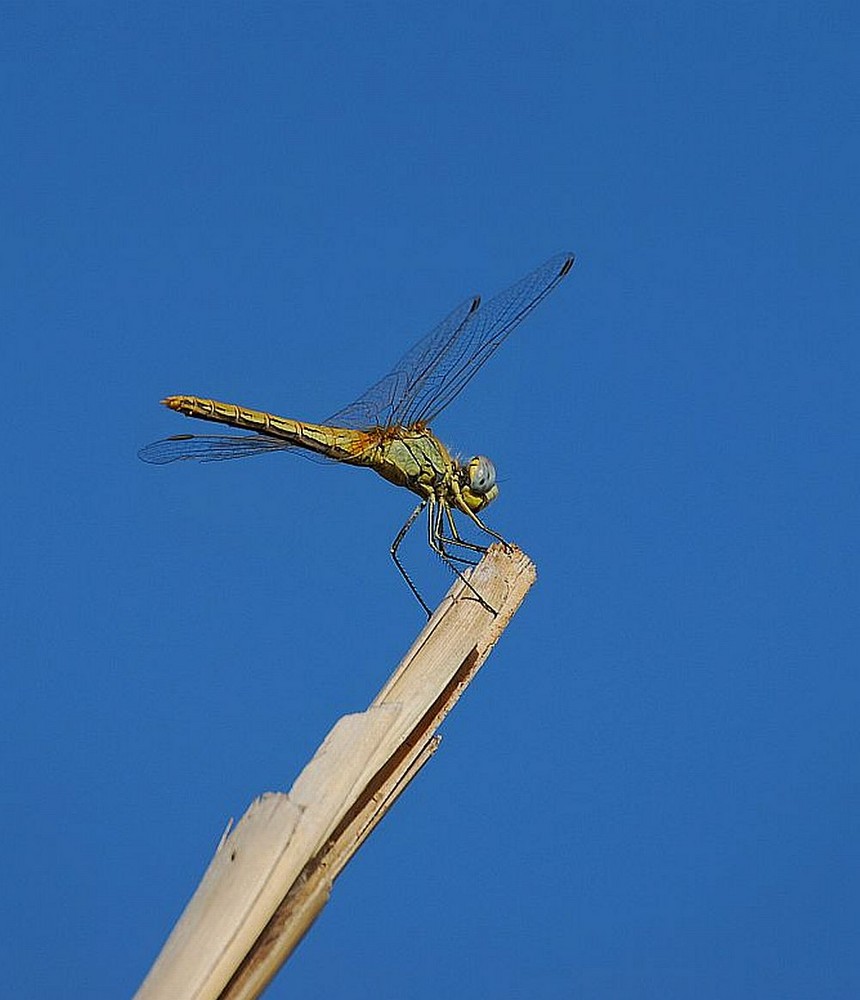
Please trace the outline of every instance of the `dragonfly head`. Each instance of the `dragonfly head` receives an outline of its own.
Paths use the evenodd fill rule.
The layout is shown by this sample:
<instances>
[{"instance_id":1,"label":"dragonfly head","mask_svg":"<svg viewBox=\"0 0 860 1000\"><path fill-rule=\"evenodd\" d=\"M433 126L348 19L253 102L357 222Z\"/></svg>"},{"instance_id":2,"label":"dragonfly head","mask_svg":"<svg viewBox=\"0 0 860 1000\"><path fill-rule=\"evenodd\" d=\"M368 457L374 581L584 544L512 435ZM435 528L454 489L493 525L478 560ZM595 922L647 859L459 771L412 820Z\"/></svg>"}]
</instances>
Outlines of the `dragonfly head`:
<instances>
[{"instance_id":1,"label":"dragonfly head","mask_svg":"<svg viewBox=\"0 0 860 1000\"><path fill-rule=\"evenodd\" d=\"M479 512L498 496L499 491L496 482L496 472L493 464L486 456L477 456L461 467L461 495L468 508L474 512Z\"/></svg>"}]
</instances>

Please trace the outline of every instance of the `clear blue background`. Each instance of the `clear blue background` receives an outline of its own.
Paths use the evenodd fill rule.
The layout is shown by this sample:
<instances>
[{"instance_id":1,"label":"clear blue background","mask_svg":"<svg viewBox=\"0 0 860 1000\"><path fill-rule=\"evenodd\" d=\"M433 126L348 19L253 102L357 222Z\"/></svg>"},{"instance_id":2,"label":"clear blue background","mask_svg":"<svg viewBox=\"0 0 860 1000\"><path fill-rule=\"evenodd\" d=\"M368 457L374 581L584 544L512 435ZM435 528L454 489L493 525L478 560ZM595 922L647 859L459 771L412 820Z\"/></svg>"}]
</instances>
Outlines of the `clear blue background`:
<instances>
[{"instance_id":1,"label":"clear blue background","mask_svg":"<svg viewBox=\"0 0 860 1000\"><path fill-rule=\"evenodd\" d=\"M135 457L141 444L194 425L156 405L165 393L194 392L316 420L349 401L467 294L496 292L558 250L578 251L576 269L435 426L452 448L494 457L503 489L487 520L536 559L540 581L446 727L443 747L336 885L332 902L269 992L270 997L852 998L860 995L858 839L858 162L860 22L854 4L7 4L0 29L2 199L0 337L4 378L2 600L5 989L12 997L126 997L137 987L208 862L225 824L263 790L287 788L338 716L365 707L422 625L422 614L389 562L388 545L412 501L369 473L272 456L222 465L151 468ZM406 556L434 604L450 581L416 539Z\"/></svg>"}]
</instances>

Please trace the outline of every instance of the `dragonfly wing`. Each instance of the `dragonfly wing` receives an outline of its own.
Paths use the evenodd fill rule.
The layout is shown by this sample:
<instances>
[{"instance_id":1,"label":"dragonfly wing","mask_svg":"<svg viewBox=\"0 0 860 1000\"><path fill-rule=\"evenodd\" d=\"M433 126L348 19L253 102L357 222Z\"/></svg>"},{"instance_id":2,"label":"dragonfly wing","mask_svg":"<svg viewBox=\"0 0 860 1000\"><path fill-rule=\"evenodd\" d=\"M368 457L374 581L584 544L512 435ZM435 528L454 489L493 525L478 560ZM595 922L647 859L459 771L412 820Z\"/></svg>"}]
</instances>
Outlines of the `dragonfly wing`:
<instances>
[{"instance_id":1,"label":"dragonfly wing","mask_svg":"<svg viewBox=\"0 0 860 1000\"><path fill-rule=\"evenodd\" d=\"M466 300L406 353L388 374L368 389L362 396L324 421L325 425L361 429L377 426L408 425L420 422L429 423L454 399L511 332L556 286L570 270L574 259L571 253L556 256L480 308L479 296ZM291 450L316 460L329 461L264 434L244 435L176 435L150 444L139 452L140 459L155 464L165 464L181 460L208 462L248 457L273 451Z\"/></svg>"},{"instance_id":2,"label":"dragonfly wing","mask_svg":"<svg viewBox=\"0 0 860 1000\"><path fill-rule=\"evenodd\" d=\"M553 257L531 273L471 313L463 324L451 334L446 342L427 352L418 352L422 363L407 377L408 391L394 404L392 416L393 423L408 425L420 422L428 424L456 397L522 320L548 296L572 268L574 254L561 254Z\"/></svg>"},{"instance_id":3,"label":"dragonfly wing","mask_svg":"<svg viewBox=\"0 0 860 1000\"><path fill-rule=\"evenodd\" d=\"M183 460L194 460L202 462L210 462L249 457L274 451L283 451L291 448L287 443L274 438L256 434L244 435L201 435L179 434L151 443L139 451L139 456L143 461L153 464L166 464Z\"/></svg>"},{"instance_id":4,"label":"dragonfly wing","mask_svg":"<svg viewBox=\"0 0 860 1000\"><path fill-rule=\"evenodd\" d=\"M364 429L375 426L388 426L398 422L397 417L405 401L413 398L424 377L434 366L451 341L457 337L479 305L481 299L474 297L462 303L400 359L393 369L356 400L325 420L325 425Z\"/></svg>"}]
</instances>

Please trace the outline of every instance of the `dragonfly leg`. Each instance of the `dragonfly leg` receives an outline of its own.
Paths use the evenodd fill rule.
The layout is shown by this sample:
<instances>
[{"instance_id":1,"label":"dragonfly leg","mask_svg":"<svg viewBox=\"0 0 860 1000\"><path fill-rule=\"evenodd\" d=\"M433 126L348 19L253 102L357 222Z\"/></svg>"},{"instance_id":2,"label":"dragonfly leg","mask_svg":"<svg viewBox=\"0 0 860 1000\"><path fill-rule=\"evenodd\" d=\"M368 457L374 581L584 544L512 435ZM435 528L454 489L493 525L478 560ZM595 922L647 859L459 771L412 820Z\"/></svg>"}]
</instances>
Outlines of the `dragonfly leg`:
<instances>
[{"instance_id":1,"label":"dragonfly leg","mask_svg":"<svg viewBox=\"0 0 860 1000\"><path fill-rule=\"evenodd\" d=\"M446 517L450 528L451 537L445 539L448 543L460 546L466 549L473 551L482 555L486 553L487 549L485 546L481 546L461 538L455 523L452 510L450 506L446 505L445 510Z\"/></svg>"},{"instance_id":2,"label":"dragonfly leg","mask_svg":"<svg viewBox=\"0 0 860 1000\"><path fill-rule=\"evenodd\" d=\"M439 502L434 524L432 528L432 533L443 553L445 559L471 566L477 565L478 560L459 554L455 554L449 550L448 545L461 545L466 548L484 553L485 549L462 542L453 523L450 506ZM451 528L452 533L450 537L445 534L445 528L444 519L446 519ZM431 548L436 548L430 541Z\"/></svg>"},{"instance_id":3,"label":"dragonfly leg","mask_svg":"<svg viewBox=\"0 0 860 1000\"><path fill-rule=\"evenodd\" d=\"M403 539L429 501L425 497L413 511L396 536L390 548L390 553L398 570L403 577L413 594L420 604L429 618L432 613L429 607L424 600L399 559L397 553Z\"/></svg>"},{"instance_id":4,"label":"dragonfly leg","mask_svg":"<svg viewBox=\"0 0 860 1000\"><path fill-rule=\"evenodd\" d=\"M455 560L473 565L468 560L450 554L446 548L446 544L460 539L449 539L444 536L443 530L443 518L448 509L447 503L430 498L430 508L428 512L428 543L430 547L456 575L472 593L484 609L495 616L499 613L485 600L459 568L455 564ZM438 504L438 512L435 511Z\"/></svg>"},{"instance_id":5,"label":"dragonfly leg","mask_svg":"<svg viewBox=\"0 0 860 1000\"><path fill-rule=\"evenodd\" d=\"M510 551L512 547L510 543L499 534L490 528L480 519L476 513L464 505L464 511L476 525L493 538L502 544L506 551Z\"/></svg>"},{"instance_id":6,"label":"dragonfly leg","mask_svg":"<svg viewBox=\"0 0 860 1000\"><path fill-rule=\"evenodd\" d=\"M444 518L447 513L450 521L450 514L448 505L431 499L431 511L428 520L428 543L432 550L446 562L452 561L464 563L468 565L475 565L475 562L462 556L451 553L448 549L448 545L455 544L456 540L445 535L444 530Z\"/></svg>"},{"instance_id":7,"label":"dragonfly leg","mask_svg":"<svg viewBox=\"0 0 860 1000\"><path fill-rule=\"evenodd\" d=\"M459 546L472 552L483 554L487 549L465 541L460 538L452 519L450 507L446 505L440 505L440 511L437 520L435 533L437 542L444 552L447 559L469 566L477 565L479 559L465 553L455 554L449 547L454 546ZM445 533L445 526L443 522L443 515L449 526L450 535Z\"/></svg>"}]
</instances>

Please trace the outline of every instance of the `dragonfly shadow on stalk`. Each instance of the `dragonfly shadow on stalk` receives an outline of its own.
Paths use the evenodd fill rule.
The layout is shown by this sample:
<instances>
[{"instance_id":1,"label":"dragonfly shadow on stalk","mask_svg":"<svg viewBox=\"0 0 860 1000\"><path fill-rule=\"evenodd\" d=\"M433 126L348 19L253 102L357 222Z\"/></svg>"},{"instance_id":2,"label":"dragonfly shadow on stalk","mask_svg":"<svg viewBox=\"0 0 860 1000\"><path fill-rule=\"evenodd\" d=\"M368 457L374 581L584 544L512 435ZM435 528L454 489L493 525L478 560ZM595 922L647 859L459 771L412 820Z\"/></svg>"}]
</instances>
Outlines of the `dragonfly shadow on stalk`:
<instances>
[{"instance_id":1,"label":"dragonfly shadow on stalk","mask_svg":"<svg viewBox=\"0 0 860 1000\"><path fill-rule=\"evenodd\" d=\"M460 462L429 428L433 421L459 394L515 328L547 297L570 271L575 255L560 253L482 306L479 296L466 300L404 355L391 371L353 402L318 425L281 417L272 413L192 395L170 395L161 403L183 414L254 432L246 435L212 434L178 434L153 443L139 451L140 459L158 465L184 460L211 462L295 449L341 463L371 468L388 481L418 495L419 502L397 534L389 549L394 563L429 618L431 611L397 554L404 537L423 512L427 513L427 543L489 613L496 613L472 585L463 569L475 564L487 548L461 538L453 514L459 512L490 537L508 546L506 541L478 516L498 495L495 467L484 455Z\"/></svg>"}]
</instances>

